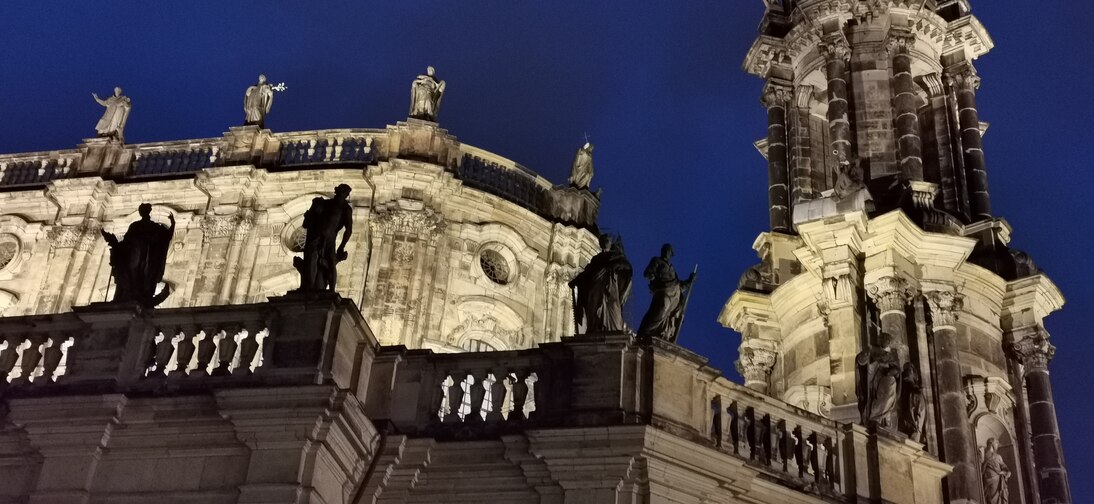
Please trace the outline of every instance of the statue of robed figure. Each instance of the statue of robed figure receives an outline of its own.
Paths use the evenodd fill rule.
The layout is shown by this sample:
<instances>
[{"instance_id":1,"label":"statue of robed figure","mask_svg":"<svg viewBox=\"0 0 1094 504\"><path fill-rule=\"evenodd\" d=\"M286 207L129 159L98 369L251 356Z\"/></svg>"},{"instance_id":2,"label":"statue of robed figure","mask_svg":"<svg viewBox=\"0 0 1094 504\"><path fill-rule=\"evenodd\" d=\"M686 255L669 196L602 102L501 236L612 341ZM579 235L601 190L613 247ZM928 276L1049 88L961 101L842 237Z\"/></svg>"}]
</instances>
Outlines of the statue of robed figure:
<instances>
[{"instance_id":1,"label":"statue of robed figure","mask_svg":"<svg viewBox=\"0 0 1094 504\"><path fill-rule=\"evenodd\" d=\"M1009 494L1008 481L1011 476L1011 472L1004 461L1003 457L998 452L996 438L988 438L983 455L981 469L985 502L989 504L1009 504Z\"/></svg>"},{"instance_id":2,"label":"statue of robed figure","mask_svg":"<svg viewBox=\"0 0 1094 504\"><path fill-rule=\"evenodd\" d=\"M303 258L294 258L294 264L301 276L300 292L334 291L337 278L336 269L337 263L348 258L345 248L352 233L352 209L347 200L352 188L344 183L335 187L335 197L328 199L318 197L312 200L312 206L305 212L303 226L306 231ZM336 246L338 232L342 231L341 242Z\"/></svg>"},{"instance_id":3,"label":"statue of robed figure","mask_svg":"<svg viewBox=\"0 0 1094 504\"><path fill-rule=\"evenodd\" d=\"M163 278L169 245L173 236L175 225L174 215L169 215L170 227L152 221L150 217L152 206L145 202L137 208L141 218L130 225L123 239L119 240L114 234L104 231L100 232L110 247L110 264L115 286L114 302L134 302L146 308L152 308L161 303L170 293L170 287L166 285L160 293L156 294L156 288Z\"/></svg>"},{"instance_id":4,"label":"statue of robed figure","mask_svg":"<svg viewBox=\"0 0 1094 504\"><path fill-rule=\"evenodd\" d=\"M876 423L879 427L897 429L893 418L893 413L898 401L901 376L902 372L897 352L892 347L893 335L883 332L878 335L877 346L872 346L855 356L859 374L859 406L864 424Z\"/></svg>"},{"instance_id":5,"label":"statue of robed figure","mask_svg":"<svg viewBox=\"0 0 1094 504\"><path fill-rule=\"evenodd\" d=\"M578 189L588 189L594 174L593 169L593 161L592 157L593 145L587 141L576 153L569 178L569 184Z\"/></svg>"},{"instance_id":6,"label":"statue of robed figure","mask_svg":"<svg viewBox=\"0 0 1094 504\"><path fill-rule=\"evenodd\" d=\"M686 306L686 298L682 295L687 288L688 295L696 274L694 271L686 280L679 279L671 261L674 252L670 243L662 246L661 255L652 259L642 275L648 280L652 296L651 306L644 316L638 330L638 337L648 340L654 338L662 339L675 343Z\"/></svg>"},{"instance_id":7,"label":"statue of robed figure","mask_svg":"<svg viewBox=\"0 0 1094 504\"><path fill-rule=\"evenodd\" d=\"M625 331L626 327L623 317L623 307L630 295L632 280L632 267L625 255L621 240L604 235L601 239L602 251L593 257L583 270L568 283L574 293L574 311L575 323L580 327L584 327L584 334Z\"/></svg>"},{"instance_id":8,"label":"statue of robed figure","mask_svg":"<svg viewBox=\"0 0 1094 504\"><path fill-rule=\"evenodd\" d=\"M409 117L429 121L436 121L440 106L446 86L445 81L436 79L434 67L428 66L426 74L417 76L412 85L411 101Z\"/></svg>"},{"instance_id":9,"label":"statue of robed figure","mask_svg":"<svg viewBox=\"0 0 1094 504\"><path fill-rule=\"evenodd\" d=\"M274 92L274 87L268 83L265 75L259 75L257 84L248 87L245 93L244 105L245 117L245 125L256 125L260 128L264 127L264 119L271 109Z\"/></svg>"},{"instance_id":10,"label":"statue of robed figure","mask_svg":"<svg viewBox=\"0 0 1094 504\"><path fill-rule=\"evenodd\" d=\"M122 94L122 89L119 87L115 87L113 96L101 100L95 93L91 93L93 97L98 103L106 108L103 115L96 125L97 137L112 138L124 142L124 128L131 109L131 100Z\"/></svg>"}]
</instances>

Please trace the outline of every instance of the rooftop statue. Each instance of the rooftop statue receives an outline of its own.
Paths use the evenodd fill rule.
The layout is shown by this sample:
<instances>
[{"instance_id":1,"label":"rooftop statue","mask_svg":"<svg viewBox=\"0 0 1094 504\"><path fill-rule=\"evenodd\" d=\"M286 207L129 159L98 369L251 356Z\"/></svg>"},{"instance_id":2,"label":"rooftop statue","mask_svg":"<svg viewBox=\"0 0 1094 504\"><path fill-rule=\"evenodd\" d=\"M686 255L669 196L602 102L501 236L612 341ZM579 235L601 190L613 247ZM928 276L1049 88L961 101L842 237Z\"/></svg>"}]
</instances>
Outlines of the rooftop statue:
<instances>
[{"instance_id":1,"label":"rooftop statue","mask_svg":"<svg viewBox=\"0 0 1094 504\"><path fill-rule=\"evenodd\" d=\"M592 258L582 272L569 282L569 286L576 291L574 298L574 310L575 322L584 329L585 334L612 332L620 332L626 330L622 308L629 297L632 283L632 267L625 255L621 240L602 235L601 240L602 251Z\"/></svg>"},{"instance_id":2,"label":"rooftop statue","mask_svg":"<svg viewBox=\"0 0 1094 504\"><path fill-rule=\"evenodd\" d=\"M96 93L92 93L93 98L106 109L102 117L96 125L97 137L111 138L124 142L124 128L131 109L131 100L122 94L122 88L114 87L114 95L104 100L99 98Z\"/></svg>"},{"instance_id":3,"label":"rooftop statue","mask_svg":"<svg viewBox=\"0 0 1094 504\"><path fill-rule=\"evenodd\" d=\"M110 259L111 273L116 286L113 302L134 302L146 308L152 308L161 303L170 293L170 287L166 285L160 293L156 294L156 287L162 280L165 268L168 247L172 239L175 226L174 216L169 214L170 227L153 222L150 217L152 206L144 202L138 209L141 219L131 224L121 241L113 234L101 230L101 234L110 246Z\"/></svg>"},{"instance_id":4,"label":"rooftop statue","mask_svg":"<svg viewBox=\"0 0 1094 504\"><path fill-rule=\"evenodd\" d=\"M429 65L426 74L417 76L412 85L412 93L409 117L429 121L436 121L440 106L446 86L445 81L438 80L435 76L435 69Z\"/></svg>"},{"instance_id":5,"label":"rooftop statue","mask_svg":"<svg viewBox=\"0 0 1094 504\"><path fill-rule=\"evenodd\" d=\"M347 201L352 188L344 183L335 187L335 197L328 199L318 197L313 199L311 206L304 216L303 227L306 231L303 259L297 258L293 261L301 276L301 285L298 291L309 292L334 291L337 279L336 265L348 257L345 248L352 233L352 208ZM336 249L335 245L339 231L343 231L340 243Z\"/></svg>"},{"instance_id":6,"label":"rooftop statue","mask_svg":"<svg viewBox=\"0 0 1094 504\"><path fill-rule=\"evenodd\" d=\"M653 295L650 308L644 316L638 330L638 337L645 339L659 338L675 343L678 336L688 299L682 295L685 288L690 297L690 289L696 277L694 270L687 280L680 280L671 262L673 251L671 244L665 244L662 248L661 255L652 259L642 275L649 281L649 287Z\"/></svg>"},{"instance_id":7,"label":"rooftop statue","mask_svg":"<svg viewBox=\"0 0 1094 504\"><path fill-rule=\"evenodd\" d=\"M286 88L283 82L275 86L269 84L265 75L263 74L258 76L258 83L247 88L245 95L244 105L245 117L245 125L255 125L260 128L264 128L264 119L271 109L274 93L274 91L284 91Z\"/></svg>"},{"instance_id":8,"label":"rooftop statue","mask_svg":"<svg viewBox=\"0 0 1094 504\"><path fill-rule=\"evenodd\" d=\"M572 166L569 182L571 186L580 189L588 189L594 174L592 157L593 145L587 141L576 153Z\"/></svg>"},{"instance_id":9,"label":"rooftop statue","mask_svg":"<svg viewBox=\"0 0 1094 504\"><path fill-rule=\"evenodd\" d=\"M878 344L863 351L855 358L860 374L859 398L863 424L875 423L881 427L893 429L897 427L892 420L892 414L897 403L899 382L901 378L901 371L898 354L892 347L892 334L881 332L878 337Z\"/></svg>"}]
</instances>

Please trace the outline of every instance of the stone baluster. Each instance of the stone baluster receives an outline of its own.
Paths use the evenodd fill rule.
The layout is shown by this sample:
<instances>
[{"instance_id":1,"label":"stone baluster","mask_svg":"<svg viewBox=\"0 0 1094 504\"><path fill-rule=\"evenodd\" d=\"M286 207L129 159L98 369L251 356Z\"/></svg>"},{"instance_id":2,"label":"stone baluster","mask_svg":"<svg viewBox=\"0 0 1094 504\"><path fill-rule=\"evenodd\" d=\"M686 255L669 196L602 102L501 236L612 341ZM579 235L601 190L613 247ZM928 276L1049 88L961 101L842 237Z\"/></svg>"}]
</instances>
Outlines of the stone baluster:
<instances>
[{"instance_id":1,"label":"stone baluster","mask_svg":"<svg viewBox=\"0 0 1094 504\"><path fill-rule=\"evenodd\" d=\"M806 458L808 471L811 472L814 481L819 484L822 482L822 475L820 470L820 448L818 444L818 437L816 432L811 432L806 438L806 446L808 450Z\"/></svg>"},{"instance_id":2,"label":"stone baluster","mask_svg":"<svg viewBox=\"0 0 1094 504\"><path fill-rule=\"evenodd\" d=\"M970 504L982 502L978 455L971 427L968 421L956 329L957 312L963 307L963 298L951 290L939 290L925 293L931 313L935 354L938 397L937 407L942 428L940 443L944 461L954 466L953 473L945 478L950 502L954 504Z\"/></svg>"},{"instance_id":3,"label":"stone baluster","mask_svg":"<svg viewBox=\"0 0 1094 504\"><path fill-rule=\"evenodd\" d=\"M739 454L740 440L740 416L738 410L738 403L734 400L727 409L727 411L729 418L729 434L734 454Z\"/></svg>"},{"instance_id":4,"label":"stone baluster","mask_svg":"<svg viewBox=\"0 0 1094 504\"><path fill-rule=\"evenodd\" d=\"M528 391L528 387L524 377L528 376L524 373L518 372L510 373L508 380L512 380L511 384L512 396L512 410L509 415L509 420L519 420L527 418L524 410L524 406L527 398Z\"/></svg>"},{"instance_id":5,"label":"stone baluster","mask_svg":"<svg viewBox=\"0 0 1094 504\"><path fill-rule=\"evenodd\" d=\"M10 375L18 360L19 354L19 347L22 343L23 339L15 335L9 335L2 341L0 341L0 379L4 382L10 382Z\"/></svg>"},{"instance_id":6,"label":"stone baluster","mask_svg":"<svg viewBox=\"0 0 1094 504\"><path fill-rule=\"evenodd\" d=\"M73 337L60 333L51 335L51 344L44 355L43 364L46 379L51 382L55 382L67 372L68 354L75 341Z\"/></svg>"},{"instance_id":7,"label":"stone baluster","mask_svg":"<svg viewBox=\"0 0 1094 504\"><path fill-rule=\"evenodd\" d=\"M790 451L791 463L790 472L799 478L803 478L806 470L804 446L804 441L801 426L796 426L790 433L791 453Z\"/></svg>"},{"instance_id":8,"label":"stone baluster","mask_svg":"<svg viewBox=\"0 0 1094 504\"><path fill-rule=\"evenodd\" d=\"M910 52L916 40L911 32L895 30L889 34L888 51L892 61L892 91L896 117L894 123L902 176L906 180L924 181L923 173L922 146L917 108L916 86L912 73L912 58Z\"/></svg>"},{"instance_id":9,"label":"stone baluster","mask_svg":"<svg viewBox=\"0 0 1094 504\"><path fill-rule=\"evenodd\" d=\"M715 396L711 401L711 422L709 432L709 436L716 446L720 448L723 442L722 417L722 402L720 396Z\"/></svg>"},{"instance_id":10,"label":"stone baluster","mask_svg":"<svg viewBox=\"0 0 1094 504\"><path fill-rule=\"evenodd\" d=\"M847 71L851 55L851 49L847 41L842 34L836 34L821 44L821 49L825 57L825 70L826 74L828 107L827 115L830 143L830 151L835 153L837 159L852 159L850 122L849 117Z\"/></svg>"},{"instance_id":11,"label":"stone baluster","mask_svg":"<svg viewBox=\"0 0 1094 504\"><path fill-rule=\"evenodd\" d=\"M839 480L838 467L838 449L834 440L826 435L824 443L824 449L825 453L824 462L824 478L829 488L837 489Z\"/></svg>"},{"instance_id":12,"label":"stone baluster","mask_svg":"<svg viewBox=\"0 0 1094 504\"><path fill-rule=\"evenodd\" d=\"M490 398L491 407L487 412L486 422L497 422L505 420L503 413L504 402L507 394L507 389L504 382L505 372L500 370L495 370L487 376L487 381L490 385L488 394Z\"/></svg>"},{"instance_id":13,"label":"stone baluster","mask_svg":"<svg viewBox=\"0 0 1094 504\"><path fill-rule=\"evenodd\" d=\"M754 408L750 406L746 408L743 420L745 448L747 449L749 460L756 460L758 455L757 444L756 421Z\"/></svg>"},{"instance_id":14,"label":"stone baluster","mask_svg":"<svg viewBox=\"0 0 1094 504\"><path fill-rule=\"evenodd\" d=\"M759 451L759 461L765 465L770 465L772 462L771 423L771 419L770 415L764 414L759 421L757 432L757 439L758 437L757 447Z\"/></svg>"},{"instance_id":15,"label":"stone baluster","mask_svg":"<svg viewBox=\"0 0 1094 504\"><path fill-rule=\"evenodd\" d=\"M487 405L485 401L487 389L486 388L486 381L490 374L484 369L477 369L470 371L470 375L474 377L474 381L470 388L470 411L464 420L468 422L480 423L484 421L487 413Z\"/></svg>"},{"instance_id":16,"label":"stone baluster","mask_svg":"<svg viewBox=\"0 0 1094 504\"><path fill-rule=\"evenodd\" d=\"M1038 327L1029 335L1013 343L1010 348L1012 357L1021 363L1028 407L1034 459L1034 463L1039 476L1037 484L1042 502L1069 504L1073 502L1070 492L1068 477L1062 450L1058 423L1047 364L1054 356L1056 348L1049 342L1047 332Z\"/></svg>"},{"instance_id":17,"label":"stone baluster","mask_svg":"<svg viewBox=\"0 0 1094 504\"><path fill-rule=\"evenodd\" d=\"M774 430L775 445L773 461L776 469L786 473L788 469L789 441L785 420L780 419L776 422Z\"/></svg>"},{"instance_id":18,"label":"stone baluster","mask_svg":"<svg viewBox=\"0 0 1094 504\"><path fill-rule=\"evenodd\" d=\"M22 351L19 364L21 370L17 380L13 380L12 383L29 383L34 381L36 377L36 372L42 357L42 350L47 338L46 334L36 333L32 333L26 337L26 339L22 345Z\"/></svg>"},{"instance_id":19,"label":"stone baluster","mask_svg":"<svg viewBox=\"0 0 1094 504\"><path fill-rule=\"evenodd\" d=\"M260 368L264 360L263 351L265 346L264 341L268 334L268 330L265 328L263 323L258 321L254 321L244 325L247 336L239 341L237 350L239 358L233 373L242 374L249 374Z\"/></svg>"},{"instance_id":20,"label":"stone baluster","mask_svg":"<svg viewBox=\"0 0 1094 504\"><path fill-rule=\"evenodd\" d=\"M791 231L791 224L789 202L789 186L787 135L787 105L792 93L790 86L772 81L769 81L763 92L762 102L768 111L768 172L770 225L772 230L785 233Z\"/></svg>"},{"instance_id":21,"label":"stone baluster","mask_svg":"<svg viewBox=\"0 0 1094 504\"><path fill-rule=\"evenodd\" d=\"M167 375L167 367L172 357L175 357L175 348L176 342L174 336L178 332L173 332L168 329L161 329L151 342L151 350L149 356L150 361L145 369L145 376L160 375Z\"/></svg>"},{"instance_id":22,"label":"stone baluster","mask_svg":"<svg viewBox=\"0 0 1094 504\"><path fill-rule=\"evenodd\" d=\"M189 373L192 376L206 376L212 373L216 366L216 353L219 340L223 338L222 332L217 327L202 328L199 334L201 341L195 341L195 345L194 360L190 362L195 366Z\"/></svg>"},{"instance_id":23,"label":"stone baluster","mask_svg":"<svg viewBox=\"0 0 1094 504\"><path fill-rule=\"evenodd\" d=\"M985 160L976 99L976 93L982 81L971 64L965 63L957 67L946 70L946 82L955 93L961 144L971 217L975 221L990 219L992 215Z\"/></svg>"},{"instance_id":24,"label":"stone baluster","mask_svg":"<svg viewBox=\"0 0 1094 504\"><path fill-rule=\"evenodd\" d=\"M442 385L448 387L448 407L444 415L443 422L460 422L461 419L459 415L463 402L464 391L462 386L466 376L462 374L454 372L450 372Z\"/></svg>"},{"instance_id":25,"label":"stone baluster","mask_svg":"<svg viewBox=\"0 0 1094 504\"><path fill-rule=\"evenodd\" d=\"M205 336L199 334L199 330L193 326L183 326L179 328L179 332L172 337L172 343L175 348L176 361L173 369L167 371L168 376L177 378L189 374L196 357L196 350L200 341Z\"/></svg>"}]
</instances>

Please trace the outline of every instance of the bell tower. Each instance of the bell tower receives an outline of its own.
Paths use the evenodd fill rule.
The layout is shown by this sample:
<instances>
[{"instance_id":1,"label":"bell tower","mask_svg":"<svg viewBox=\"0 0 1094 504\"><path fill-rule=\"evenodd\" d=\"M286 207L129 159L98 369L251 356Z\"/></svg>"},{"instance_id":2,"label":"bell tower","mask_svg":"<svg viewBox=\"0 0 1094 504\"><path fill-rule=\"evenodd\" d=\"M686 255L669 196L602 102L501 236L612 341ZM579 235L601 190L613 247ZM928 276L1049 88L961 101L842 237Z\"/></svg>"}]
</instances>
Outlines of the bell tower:
<instances>
[{"instance_id":1,"label":"bell tower","mask_svg":"<svg viewBox=\"0 0 1094 504\"><path fill-rule=\"evenodd\" d=\"M742 335L738 368L750 388L870 432L884 431L919 445L953 468L945 483L949 503L997 503L1005 490L1011 502L1071 502L1047 367L1055 349L1042 321L1065 303L1060 291L1026 254L1012 247L1010 224L993 214L982 138L987 128L980 118L975 95L981 83L973 62L993 48L993 41L963 0L768 0L760 31L744 62L744 70L765 80L760 102L768 111L767 135L755 145L767 160L770 228L753 244L762 261L744 274L719 319ZM997 476L1004 466L1011 477Z\"/></svg>"}]
</instances>

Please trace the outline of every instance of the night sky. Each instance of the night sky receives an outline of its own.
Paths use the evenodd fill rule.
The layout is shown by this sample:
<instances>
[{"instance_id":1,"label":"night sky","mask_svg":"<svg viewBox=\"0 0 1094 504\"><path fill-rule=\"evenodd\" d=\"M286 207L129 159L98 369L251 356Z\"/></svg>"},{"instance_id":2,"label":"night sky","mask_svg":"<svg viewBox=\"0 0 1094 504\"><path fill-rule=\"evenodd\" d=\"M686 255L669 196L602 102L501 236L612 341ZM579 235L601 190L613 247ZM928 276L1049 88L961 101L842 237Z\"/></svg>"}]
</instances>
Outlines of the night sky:
<instances>
[{"instance_id":1,"label":"night sky","mask_svg":"<svg viewBox=\"0 0 1094 504\"><path fill-rule=\"evenodd\" d=\"M701 269L680 342L705 356L732 377L739 336L715 322L742 271L758 261L750 245L766 227L766 163L751 144L766 134L766 115L758 100L762 81L740 70L763 12L761 0L591 2L494 0L370 2L101 2L5 2L0 33L0 153L72 148L91 135L102 110L90 93L106 96L119 84L135 103L125 134L130 143L214 137L243 122L242 94L261 72L289 87L277 95L267 124L274 132L345 127L381 127L406 118L411 79L431 64L448 84L438 122L462 141L513 159L557 183L565 181L574 152L587 133L596 146L594 187L604 187L601 227L621 234L637 274L665 241L675 245L681 276L698 263ZM1094 262L1082 259L1094 250L1089 223L1094 221L1094 206L1084 203L1094 177L1090 159L1092 102L1090 57L1094 52L1094 3L1055 1L1015 10L1016 2L978 1L973 9L995 40L996 48L976 63L984 82L978 96L982 120L992 123L985 139L993 208L1014 226L1014 246L1029 252L1065 293L1069 304L1046 322L1059 351L1050 365L1073 492L1080 503L1093 494L1094 440L1085 424L1092 414L1094 344L1090 340ZM649 301L644 280L639 277L626 315L635 327Z\"/></svg>"}]
</instances>

